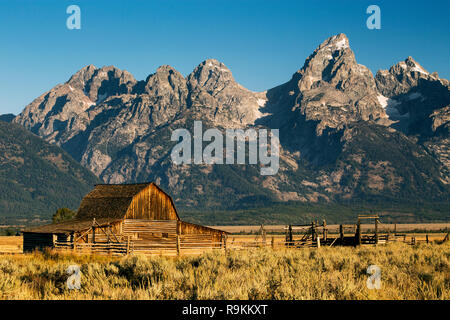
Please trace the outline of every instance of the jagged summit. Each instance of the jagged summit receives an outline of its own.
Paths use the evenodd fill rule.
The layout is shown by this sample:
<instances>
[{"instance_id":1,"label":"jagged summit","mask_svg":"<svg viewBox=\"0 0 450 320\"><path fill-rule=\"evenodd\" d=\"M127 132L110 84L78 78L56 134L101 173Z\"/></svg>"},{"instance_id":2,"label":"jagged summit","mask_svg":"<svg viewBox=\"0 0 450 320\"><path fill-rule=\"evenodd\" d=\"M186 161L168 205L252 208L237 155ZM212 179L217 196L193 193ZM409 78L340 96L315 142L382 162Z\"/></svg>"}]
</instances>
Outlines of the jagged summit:
<instances>
[{"instance_id":1,"label":"jagged summit","mask_svg":"<svg viewBox=\"0 0 450 320\"><path fill-rule=\"evenodd\" d=\"M230 71L226 66L225 64L215 59L208 59L200 63L198 67L201 68L210 70L219 69L219 71L224 72L230 72Z\"/></svg>"},{"instance_id":2,"label":"jagged summit","mask_svg":"<svg viewBox=\"0 0 450 320\"><path fill-rule=\"evenodd\" d=\"M175 68L169 65L162 65L157 68L156 73L165 73L167 72L172 73L174 72L179 73Z\"/></svg>"},{"instance_id":3,"label":"jagged summit","mask_svg":"<svg viewBox=\"0 0 450 320\"><path fill-rule=\"evenodd\" d=\"M380 70L377 72L384 73L395 73L400 74L398 73L413 72L417 72L426 75L431 74L420 65L412 56L408 56L405 60L399 62L389 68L389 70Z\"/></svg>"},{"instance_id":4,"label":"jagged summit","mask_svg":"<svg viewBox=\"0 0 450 320\"><path fill-rule=\"evenodd\" d=\"M184 83L187 81L186 80L182 74L177 70L171 66L169 65L163 65L159 67L158 67L155 73L149 75L145 81L147 87L151 84L159 81L160 82L169 82L170 87L175 85L174 81L178 83Z\"/></svg>"},{"instance_id":5,"label":"jagged summit","mask_svg":"<svg viewBox=\"0 0 450 320\"><path fill-rule=\"evenodd\" d=\"M93 65L89 65L76 72L66 83L73 89L81 90L91 101L98 103L104 101L107 97L119 94L130 93L137 82L131 73L125 70L118 69L114 66L104 66L100 68L97 68Z\"/></svg>"},{"instance_id":6,"label":"jagged summit","mask_svg":"<svg viewBox=\"0 0 450 320\"><path fill-rule=\"evenodd\" d=\"M444 79L440 79L437 73L435 72L431 74L410 56L403 61L401 61L389 68L389 70L379 70L375 76L377 87L381 94L387 97L397 96L397 95L406 93L413 87L419 85L419 82L428 81L435 81L439 82L444 86L448 85L448 81Z\"/></svg>"},{"instance_id":7,"label":"jagged summit","mask_svg":"<svg viewBox=\"0 0 450 320\"><path fill-rule=\"evenodd\" d=\"M348 37L343 33L340 33L340 34L330 37L323 42L317 49L317 51L325 50L330 52L341 51L348 49L350 49Z\"/></svg>"},{"instance_id":8,"label":"jagged summit","mask_svg":"<svg viewBox=\"0 0 450 320\"><path fill-rule=\"evenodd\" d=\"M415 60L409 55L405 60L401 61L394 65L388 70L379 70L378 73L382 75L386 75L390 73L391 74L399 76L401 75L405 76L409 76L416 79L421 78L425 78L429 76L435 77L435 75L430 75L430 73L426 70Z\"/></svg>"},{"instance_id":9,"label":"jagged summit","mask_svg":"<svg viewBox=\"0 0 450 320\"><path fill-rule=\"evenodd\" d=\"M410 56L403 62L400 62L399 65L402 69L406 69L410 72L417 72L428 75L430 73L427 71L417 62Z\"/></svg>"},{"instance_id":10,"label":"jagged summit","mask_svg":"<svg viewBox=\"0 0 450 320\"><path fill-rule=\"evenodd\" d=\"M79 82L77 81L85 82L89 80L90 79L97 68L97 67L91 64L88 65L82 68L74 74L71 77L68 81L68 83Z\"/></svg>"},{"instance_id":11,"label":"jagged summit","mask_svg":"<svg viewBox=\"0 0 450 320\"><path fill-rule=\"evenodd\" d=\"M330 37L320 44L314 52L309 56L304 65L293 77L291 81L295 83L290 86L298 89L298 93L294 89L294 93L297 97L294 109L298 110L309 120L319 121L316 132L320 135L325 128L339 128L350 122L361 120L371 120L384 121L387 117L377 98L378 94L373 76L368 68L357 63L353 52L350 48L348 38L342 33L337 35Z\"/></svg>"},{"instance_id":12,"label":"jagged summit","mask_svg":"<svg viewBox=\"0 0 450 320\"><path fill-rule=\"evenodd\" d=\"M207 59L198 65L193 71L187 78L189 82L193 87L200 86L207 90L209 93L214 94L222 90L227 86L234 83L235 81L231 72L225 65L217 60L213 59Z\"/></svg>"},{"instance_id":13,"label":"jagged summit","mask_svg":"<svg viewBox=\"0 0 450 320\"><path fill-rule=\"evenodd\" d=\"M202 73L206 73L223 74L221 73L231 74L231 72L229 68L223 63L215 59L207 59L199 64L188 77L200 75L198 74Z\"/></svg>"},{"instance_id":14,"label":"jagged summit","mask_svg":"<svg viewBox=\"0 0 450 320\"><path fill-rule=\"evenodd\" d=\"M439 78L438 74L435 72L431 74L426 70L416 61L411 57L394 65L388 70L379 70L375 78L378 91L384 96L392 107L393 112L389 117L395 116L398 121L395 128L404 132L404 133L418 137L423 141L428 139L433 138L433 152L439 156L450 172L450 161L449 150L446 146L450 143L448 137L450 125L450 112L448 106L450 106L450 84L448 80Z\"/></svg>"},{"instance_id":15,"label":"jagged summit","mask_svg":"<svg viewBox=\"0 0 450 320\"><path fill-rule=\"evenodd\" d=\"M365 84L369 78L374 78L369 69L364 66L357 63L353 52L350 48L348 39L346 35L342 33L337 35L330 37L320 44L310 56L306 60L304 65L293 78L301 78L299 90L309 90L315 87L322 86L325 82L339 89L344 89L346 84L350 82L350 80L360 76L365 78Z\"/></svg>"}]
</instances>

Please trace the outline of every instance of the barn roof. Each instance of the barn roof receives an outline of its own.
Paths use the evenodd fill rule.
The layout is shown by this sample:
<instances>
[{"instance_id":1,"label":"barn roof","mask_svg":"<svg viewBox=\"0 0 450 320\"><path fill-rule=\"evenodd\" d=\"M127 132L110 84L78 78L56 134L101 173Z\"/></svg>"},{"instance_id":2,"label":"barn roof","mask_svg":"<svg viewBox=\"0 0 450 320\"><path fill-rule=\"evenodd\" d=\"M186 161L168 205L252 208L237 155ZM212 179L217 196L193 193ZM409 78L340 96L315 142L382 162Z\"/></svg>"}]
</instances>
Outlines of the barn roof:
<instances>
[{"instance_id":1,"label":"barn roof","mask_svg":"<svg viewBox=\"0 0 450 320\"><path fill-rule=\"evenodd\" d=\"M84 197L77 212L76 217L72 220L59 223L24 229L23 232L38 233L65 233L76 232L86 230L92 226L94 217L100 226L106 226L110 224L121 220L125 217L127 210L133 199L137 194L148 186L152 185L169 197L178 219L180 220L172 198L160 188L153 183L125 184L97 184L93 190Z\"/></svg>"},{"instance_id":2,"label":"barn roof","mask_svg":"<svg viewBox=\"0 0 450 320\"><path fill-rule=\"evenodd\" d=\"M81 220L84 219L91 220L94 218L111 218L122 219L125 215L127 210L131 203L134 196L147 187L151 185L155 186L159 190L168 196L171 202L177 216L178 218L178 213L171 197L155 184L153 183L142 183L138 184L99 184L88 194L84 197L78 210L76 218Z\"/></svg>"},{"instance_id":3,"label":"barn roof","mask_svg":"<svg viewBox=\"0 0 450 320\"><path fill-rule=\"evenodd\" d=\"M22 231L25 233L48 233L59 234L84 231L90 229L94 223L93 219L91 220L83 220L73 219L75 220L64 221L64 222L35 227L27 228ZM120 219L108 218L102 218L94 220L96 221L95 226L99 226L102 227L110 225L116 222L120 221Z\"/></svg>"}]
</instances>

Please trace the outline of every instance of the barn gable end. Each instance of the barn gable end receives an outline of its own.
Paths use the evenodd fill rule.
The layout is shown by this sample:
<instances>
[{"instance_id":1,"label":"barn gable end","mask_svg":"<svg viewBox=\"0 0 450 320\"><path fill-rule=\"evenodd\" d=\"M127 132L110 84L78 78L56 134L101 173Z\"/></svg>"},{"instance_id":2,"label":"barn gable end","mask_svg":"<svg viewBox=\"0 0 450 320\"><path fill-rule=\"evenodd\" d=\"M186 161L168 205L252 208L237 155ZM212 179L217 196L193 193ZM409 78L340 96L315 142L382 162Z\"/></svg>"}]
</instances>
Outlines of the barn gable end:
<instances>
[{"instance_id":1,"label":"barn gable end","mask_svg":"<svg viewBox=\"0 0 450 320\"><path fill-rule=\"evenodd\" d=\"M176 211L176 209L170 196L169 196L157 186L153 182L146 187L142 189L135 195L130 203L125 215L125 219L135 219L158 220L180 220Z\"/></svg>"}]
</instances>

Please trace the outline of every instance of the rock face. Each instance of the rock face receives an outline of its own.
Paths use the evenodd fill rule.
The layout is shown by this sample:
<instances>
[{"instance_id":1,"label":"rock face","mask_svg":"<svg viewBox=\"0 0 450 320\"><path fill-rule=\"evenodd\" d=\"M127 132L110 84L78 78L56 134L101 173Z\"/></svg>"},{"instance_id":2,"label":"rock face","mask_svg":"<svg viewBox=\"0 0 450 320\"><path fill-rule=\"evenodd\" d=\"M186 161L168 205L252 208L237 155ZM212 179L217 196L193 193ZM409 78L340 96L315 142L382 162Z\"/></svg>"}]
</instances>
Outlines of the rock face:
<instances>
[{"instance_id":1,"label":"rock face","mask_svg":"<svg viewBox=\"0 0 450 320\"><path fill-rule=\"evenodd\" d=\"M450 104L450 84L448 80L440 79L436 73L430 74L411 57L390 68L390 70L379 70L375 79L380 95L380 101L383 101L384 106L389 108L388 114L391 118L399 123L396 127L409 135L418 135L423 138L433 136L437 129L436 123L443 124L440 109L446 107Z\"/></svg>"},{"instance_id":2,"label":"rock face","mask_svg":"<svg viewBox=\"0 0 450 320\"><path fill-rule=\"evenodd\" d=\"M430 74L411 57L410 57L387 70L380 70L376 76L376 83L381 95L379 100L384 101L389 116L395 123L393 127L418 140L431 154L438 158L442 166L443 178L448 184L450 168L450 138L449 134L450 122L450 82L444 79L440 79L437 73Z\"/></svg>"},{"instance_id":3,"label":"rock face","mask_svg":"<svg viewBox=\"0 0 450 320\"><path fill-rule=\"evenodd\" d=\"M358 121L370 121L389 126L391 122L378 99L378 93L373 76L369 69L357 63L353 52L350 48L348 38L342 33L326 40L310 55L301 69L294 74L289 82L268 91L268 101L263 110L268 115L259 122L272 127L284 128L282 135L283 145L288 146L293 150L299 150L305 158L314 163L323 163L335 160L341 146L338 138L332 136L343 129L346 125ZM333 149L331 153L323 153L324 148Z\"/></svg>"},{"instance_id":4,"label":"rock face","mask_svg":"<svg viewBox=\"0 0 450 320\"><path fill-rule=\"evenodd\" d=\"M190 104L196 106L205 106L210 108L213 116L208 119L219 125L231 127L240 127L254 124L255 120L261 117L259 109L266 101L264 93L255 93L248 90L236 83L230 70L222 63L212 58L201 63L187 78L189 88L191 93L190 100Z\"/></svg>"},{"instance_id":5,"label":"rock face","mask_svg":"<svg viewBox=\"0 0 450 320\"><path fill-rule=\"evenodd\" d=\"M155 181L173 195L178 206L196 208L230 208L279 201L296 201L311 202L353 199L403 199L425 191L418 183L426 183L426 195L437 200L448 195L446 172L441 170L444 157L448 152L442 144L442 139L430 146L417 142L410 132L424 134L404 114L409 113L416 123L421 116L429 120L427 137L444 136L448 130L448 109L442 109L449 91L448 82L428 73L410 58L387 71L380 71L375 78L367 68L357 63L346 36L340 33L326 40L310 55L301 69L286 83L264 92L251 92L236 82L231 72L223 63L212 59L204 61L186 78L170 66L163 66L143 81L136 81L130 73L111 67L96 68L90 65L77 72L65 83L57 86L33 101L14 120L48 141L60 146L104 181L111 183ZM280 129L281 150L279 173L273 176L261 176L258 165L176 165L171 161L170 153L175 142L170 141L171 132L179 127L192 130L193 120L202 120L204 128L265 128ZM423 98L428 98L425 112L414 102ZM402 133L400 127L408 129Z\"/></svg>"},{"instance_id":6,"label":"rock face","mask_svg":"<svg viewBox=\"0 0 450 320\"><path fill-rule=\"evenodd\" d=\"M305 116L305 120L318 121L316 133L321 135L325 128L342 128L349 123L360 120L373 120L386 119L387 117L377 98L377 90L373 76L369 69L364 66L357 64L354 54L350 48L348 39L343 33L325 40L306 61L304 66L293 78L299 90L294 107L299 109L301 114Z\"/></svg>"}]
</instances>

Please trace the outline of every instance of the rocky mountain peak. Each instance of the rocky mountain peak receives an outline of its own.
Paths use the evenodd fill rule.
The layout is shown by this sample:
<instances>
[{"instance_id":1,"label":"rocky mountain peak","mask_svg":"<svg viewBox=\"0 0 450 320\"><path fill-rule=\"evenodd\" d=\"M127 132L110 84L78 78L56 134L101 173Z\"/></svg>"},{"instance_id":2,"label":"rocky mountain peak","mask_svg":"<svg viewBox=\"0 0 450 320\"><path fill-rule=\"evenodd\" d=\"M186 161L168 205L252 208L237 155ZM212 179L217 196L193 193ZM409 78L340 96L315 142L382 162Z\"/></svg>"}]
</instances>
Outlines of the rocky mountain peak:
<instances>
[{"instance_id":1,"label":"rocky mountain peak","mask_svg":"<svg viewBox=\"0 0 450 320\"><path fill-rule=\"evenodd\" d=\"M176 69L169 65L163 65L159 67L158 67L155 73L156 74L178 74L182 76L180 77L183 77Z\"/></svg>"},{"instance_id":2,"label":"rocky mountain peak","mask_svg":"<svg viewBox=\"0 0 450 320\"><path fill-rule=\"evenodd\" d=\"M84 67L74 74L71 77L67 82L67 83L71 85L75 88L82 90L84 90L84 87L89 80L90 82L90 80L97 69L98 68L91 64Z\"/></svg>"},{"instance_id":3,"label":"rocky mountain peak","mask_svg":"<svg viewBox=\"0 0 450 320\"><path fill-rule=\"evenodd\" d=\"M185 100L187 95L187 87L186 80L183 75L174 68L169 65L162 65L157 69L155 73L148 76L145 82L145 93L150 95L161 96L168 94L177 96L176 98L181 104L181 100Z\"/></svg>"},{"instance_id":4,"label":"rocky mountain peak","mask_svg":"<svg viewBox=\"0 0 450 320\"><path fill-rule=\"evenodd\" d=\"M217 60L213 59L209 59L204 61L196 67L192 73L188 77L188 81L192 87L201 87L213 96L217 93L221 91L226 87L230 85L235 83L234 79L230 70L222 63Z\"/></svg>"},{"instance_id":5,"label":"rocky mountain peak","mask_svg":"<svg viewBox=\"0 0 450 320\"><path fill-rule=\"evenodd\" d=\"M321 85L325 82L337 87L342 87L346 78L351 74L357 75L363 73L365 77L372 76L369 70L365 67L357 64L353 51L350 48L348 39L345 34L340 33L325 40L307 59L303 67L299 72L301 76L300 90L308 90Z\"/></svg>"},{"instance_id":6,"label":"rocky mountain peak","mask_svg":"<svg viewBox=\"0 0 450 320\"><path fill-rule=\"evenodd\" d=\"M145 79L146 84L146 88L157 83L168 83L170 86L171 82L173 87L173 81L182 82L186 82L186 80L182 74L170 65L163 65L159 67L158 67L155 73L148 76L146 80Z\"/></svg>"},{"instance_id":7,"label":"rocky mountain peak","mask_svg":"<svg viewBox=\"0 0 450 320\"><path fill-rule=\"evenodd\" d=\"M231 71L225 64L215 59L207 59L198 65L188 77L188 85L191 91L192 106L201 106L201 111L203 114L210 113L209 119L217 125L225 127L239 127L244 125L253 124L262 115L259 109L266 104L267 99L264 92L253 92L245 88L235 81Z\"/></svg>"},{"instance_id":8,"label":"rocky mountain peak","mask_svg":"<svg viewBox=\"0 0 450 320\"><path fill-rule=\"evenodd\" d=\"M423 68L423 67L410 56L403 62L405 63L401 62L399 64L402 69L405 70L405 69L410 72L417 72L426 75L430 74ZM406 69L405 67L406 65Z\"/></svg>"},{"instance_id":9,"label":"rocky mountain peak","mask_svg":"<svg viewBox=\"0 0 450 320\"><path fill-rule=\"evenodd\" d=\"M231 74L231 72L229 68L223 63L215 59L207 59L198 65L194 70L193 74L198 74L212 72L216 74L220 74L224 73L227 74ZM195 71L199 71L198 73Z\"/></svg>"},{"instance_id":10,"label":"rocky mountain peak","mask_svg":"<svg viewBox=\"0 0 450 320\"><path fill-rule=\"evenodd\" d=\"M340 34L330 37L323 42L317 49L319 51L326 51L330 52L341 51L345 51L346 49L350 49L348 37L343 33L340 33Z\"/></svg>"},{"instance_id":11,"label":"rocky mountain peak","mask_svg":"<svg viewBox=\"0 0 450 320\"><path fill-rule=\"evenodd\" d=\"M425 78L429 78L430 74L429 72L424 69L421 65L410 56L403 61L401 61L395 65L390 68L389 72L393 74L398 75L408 76L414 79Z\"/></svg>"},{"instance_id":12,"label":"rocky mountain peak","mask_svg":"<svg viewBox=\"0 0 450 320\"><path fill-rule=\"evenodd\" d=\"M377 73L375 78L378 90L385 96L388 97L396 96L408 92L413 87L417 86L420 81L434 81L439 80L437 73L431 74L426 70L416 61L410 56L409 57L393 66L388 70L379 70Z\"/></svg>"},{"instance_id":13,"label":"rocky mountain peak","mask_svg":"<svg viewBox=\"0 0 450 320\"><path fill-rule=\"evenodd\" d=\"M119 94L130 93L133 87L137 82L133 76L128 71L119 69L113 66L105 66L101 68L97 68L92 65L88 65L73 75L66 84L70 85L72 88L80 90L93 102L98 103L104 101L107 97Z\"/></svg>"},{"instance_id":14,"label":"rocky mountain peak","mask_svg":"<svg viewBox=\"0 0 450 320\"><path fill-rule=\"evenodd\" d=\"M357 63L353 52L350 48L349 41L345 34L342 33L331 37L322 42L313 53L309 56L304 65L293 77L291 81L295 82L298 89L293 91L298 93L294 103L293 110L299 110L309 120L319 121L315 132L320 135L325 128L339 128L348 123L361 120L371 120L384 121L387 117L378 100L376 85L372 74L368 68Z\"/></svg>"},{"instance_id":15,"label":"rocky mountain peak","mask_svg":"<svg viewBox=\"0 0 450 320\"><path fill-rule=\"evenodd\" d=\"M436 72L431 74L426 70L416 61L411 57L394 65L388 70L381 70L377 72L375 79L378 90L383 95L391 109L389 113L390 118L397 121L395 128L402 131L407 134L420 137L420 139L425 140L436 135L448 135L449 122L448 111L446 107L450 105L450 84L448 80L439 78ZM448 167L450 171L450 162L448 162Z\"/></svg>"}]
</instances>

